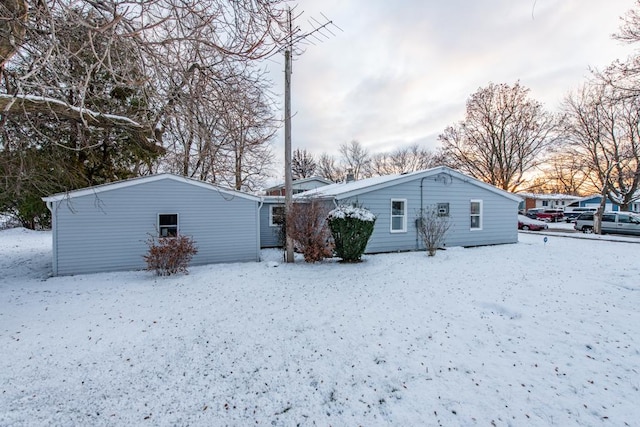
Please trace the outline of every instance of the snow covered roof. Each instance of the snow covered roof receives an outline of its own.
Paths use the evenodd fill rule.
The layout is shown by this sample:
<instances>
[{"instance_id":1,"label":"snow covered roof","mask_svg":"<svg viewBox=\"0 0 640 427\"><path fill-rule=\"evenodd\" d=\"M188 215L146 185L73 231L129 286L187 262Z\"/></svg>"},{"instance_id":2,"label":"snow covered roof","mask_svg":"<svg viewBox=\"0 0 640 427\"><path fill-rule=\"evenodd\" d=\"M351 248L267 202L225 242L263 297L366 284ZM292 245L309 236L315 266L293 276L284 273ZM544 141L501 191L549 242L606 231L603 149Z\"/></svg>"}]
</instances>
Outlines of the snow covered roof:
<instances>
[{"instance_id":1,"label":"snow covered roof","mask_svg":"<svg viewBox=\"0 0 640 427\"><path fill-rule=\"evenodd\" d=\"M387 187L418 179L441 175L446 179L446 176L454 177L469 183L496 193L512 200L520 202L521 198L514 194L510 193L444 166L440 166L434 168L410 173L380 176L344 183L338 183L325 186L294 195L294 198L314 198L312 197L344 199Z\"/></svg>"},{"instance_id":2,"label":"snow covered roof","mask_svg":"<svg viewBox=\"0 0 640 427\"><path fill-rule=\"evenodd\" d=\"M239 191L220 187L213 184L169 173L163 173L161 174L151 175L133 178L115 182L94 186L72 191L55 194L41 199L46 202L53 202L81 196L98 194L103 192L110 191L146 183L163 180L171 180L184 183L219 192L230 196L243 198L256 201L260 201L260 197Z\"/></svg>"},{"instance_id":3,"label":"snow covered roof","mask_svg":"<svg viewBox=\"0 0 640 427\"><path fill-rule=\"evenodd\" d=\"M319 176L313 176L311 177L293 180L293 184L298 185L311 182L317 182L326 185L331 184L334 182ZM285 186L285 182L283 182L268 188L263 191L267 191L279 189Z\"/></svg>"},{"instance_id":4,"label":"snow covered roof","mask_svg":"<svg viewBox=\"0 0 640 427\"><path fill-rule=\"evenodd\" d=\"M580 200L579 196L568 195L566 194L546 194L538 193L520 192L516 194L524 198L536 199L543 200Z\"/></svg>"}]
</instances>

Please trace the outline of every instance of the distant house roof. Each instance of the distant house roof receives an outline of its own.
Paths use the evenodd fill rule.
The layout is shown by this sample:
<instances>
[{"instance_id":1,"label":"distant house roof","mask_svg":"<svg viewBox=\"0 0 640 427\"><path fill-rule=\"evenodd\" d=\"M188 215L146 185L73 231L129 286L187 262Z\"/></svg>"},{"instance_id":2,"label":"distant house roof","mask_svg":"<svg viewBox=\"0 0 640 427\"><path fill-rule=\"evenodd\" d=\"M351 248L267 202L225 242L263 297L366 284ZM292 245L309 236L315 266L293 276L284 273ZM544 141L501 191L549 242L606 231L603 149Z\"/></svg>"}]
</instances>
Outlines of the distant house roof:
<instances>
[{"instance_id":1,"label":"distant house roof","mask_svg":"<svg viewBox=\"0 0 640 427\"><path fill-rule=\"evenodd\" d=\"M520 192L516 194L524 198L527 198L541 200L581 200L580 196L576 196L563 194L550 194L538 193Z\"/></svg>"},{"instance_id":2,"label":"distant house roof","mask_svg":"<svg viewBox=\"0 0 640 427\"><path fill-rule=\"evenodd\" d=\"M85 188L57 194L41 198L46 202L53 202L88 195L92 195L138 185L140 184L163 180L170 180L185 183L215 191L233 197L239 197L255 201L259 201L260 197L252 195L239 191L220 187L210 183L168 173L157 174L139 177L124 180Z\"/></svg>"},{"instance_id":3,"label":"distant house roof","mask_svg":"<svg viewBox=\"0 0 640 427\"><path fill-rule=\"evenodd\" d=\"M515 195L461 173L445 166L440 166L434 168L420 171L402 174L380 176L346 183L340 183L324 186L295 195L294 198L308 198L312 197L345 199L376 190L418 179L441 175L443 179L447 179L447 176L454 177L469 183L496 193L512 200L520 202L521 198Z\"/></svg>"},{"instance_id":4,"label":"distant house roof","mask_svg":"<svg viewBox=\"0 0 640 427\"><path fill-rule=\"evenodd\" d=\"M315 182L324 186L325 185L333 184L333 182L329 180L319 176L315 176L306 178L293 180L293 184L298 186L301 185ZM267 193L271 191L278 190L284 188L285 183L280 183L280 184L270 187L264 190Z\"/></svg>"}]
</instances>

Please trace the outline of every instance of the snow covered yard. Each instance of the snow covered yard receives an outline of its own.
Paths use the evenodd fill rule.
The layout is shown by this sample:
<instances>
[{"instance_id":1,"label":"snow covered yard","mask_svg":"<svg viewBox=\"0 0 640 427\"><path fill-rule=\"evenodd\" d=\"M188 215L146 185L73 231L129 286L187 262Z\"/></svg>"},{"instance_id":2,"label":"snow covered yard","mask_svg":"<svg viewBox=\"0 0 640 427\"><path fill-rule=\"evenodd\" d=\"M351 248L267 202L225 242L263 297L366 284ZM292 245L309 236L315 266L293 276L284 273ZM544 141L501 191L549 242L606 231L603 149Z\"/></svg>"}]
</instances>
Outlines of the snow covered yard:
<instances>
[{"instance_id":1,"label":"snow covered yard","mask_svg":"<svg viewBox=\"0 0 640 427\"><path fill-rule=\"evenodd\" d=\"M432 259L423 252L366 256L364 263L345 265L330 261L313 265L280 263L278 251L265 251L262 263L225 264L193 268L188 276L157 278L144 271L50 278L50 233L14 229L0 232L0 425L389 425L637 425L640 412L640 244L559 237L521 233L519 244L441 251Z\"/></svg>"}]
</instances>

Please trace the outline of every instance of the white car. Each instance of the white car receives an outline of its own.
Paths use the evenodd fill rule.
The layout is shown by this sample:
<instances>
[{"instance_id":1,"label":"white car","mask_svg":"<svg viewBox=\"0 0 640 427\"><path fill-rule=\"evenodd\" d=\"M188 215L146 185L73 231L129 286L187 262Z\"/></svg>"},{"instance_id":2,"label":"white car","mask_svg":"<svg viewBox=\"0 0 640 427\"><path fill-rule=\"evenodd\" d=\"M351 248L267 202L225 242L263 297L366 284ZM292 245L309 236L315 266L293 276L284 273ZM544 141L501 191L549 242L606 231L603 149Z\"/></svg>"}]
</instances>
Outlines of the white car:
<instances>
[{"instance_id":1,"label":"white car","mask_svg":"<svg viewBox=\"0 0 640 427\"><path fill-rule=\"evenodd\" d=\"M618 212L606 212L602 214L601 229L602 233L626 234L633 235L640 235L640 215L633 213L616 211ZM578 217L574 226L576 230L586 233L592 233L594 226L594 214L590 212L585 212Z\"/></svg>"}]
</instances>

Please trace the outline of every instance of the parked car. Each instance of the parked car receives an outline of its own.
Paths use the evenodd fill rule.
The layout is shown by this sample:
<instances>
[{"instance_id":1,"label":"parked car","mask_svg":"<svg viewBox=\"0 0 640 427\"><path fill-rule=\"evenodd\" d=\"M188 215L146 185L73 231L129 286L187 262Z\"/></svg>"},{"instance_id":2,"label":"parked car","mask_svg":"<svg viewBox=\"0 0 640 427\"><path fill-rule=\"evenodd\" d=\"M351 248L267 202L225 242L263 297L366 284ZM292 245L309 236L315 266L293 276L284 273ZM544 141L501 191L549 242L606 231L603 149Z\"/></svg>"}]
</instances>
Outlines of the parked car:
<instances>
[{"instance_id":1,"label":"parked car","mask_svg":"<svg viewBox=\"0 0 640 427\"><path fill-rule=\"evenodd\" d=\"M602 216L602 233L628 234L633 235L640 235L640 215L629 212L605 212ZM594 226L594 213L590 212L585 212L578 217L574 226L575 229L586 233L592 233Z\"/></svg>"},{"instance_id":2,"label":"parked car","mask_svg":"<svg viewBox=\"0 0 640 427\"><path fill-rule=\"evenodd\" d=\"M564 217L564 214L562 210L554 209L544 209L536 212L536 219L540 220L545 221L555 222L562 221Z\"/></svg>"},{"instance_id":3,"label":"parked car","mask_svg":"<svg viewBox=\"0 0 640 427\"><path fill-rule=\"evenodd\" d=\"M526 230L537 231L544 230L548 228L548 226L546 222L530 218L526 216L522 215L518 215L518 229L522 230Z\"/></svg>"},{"instance_id":4,"label":"parked car","mask_svg":"<svg viewBox=\"0 0 640 427\"><path fill-rule=\"evenodd\" d=\"M531 208L533 209L528 209L524 215L532 219L537 219L537 213L540 212L541 212L545 209L539 208Z\"/></svg>"},{"instance_id":5,"label":"parked car","mask_svg":"<svg viewBox=\"0 0 640 427\"><path fill-rule=\"evenodd\" d=\"M578 207L574 208L570 211L564 211L564 218L566 222L572 222L577 219L577 217L581 214L585 212L589 212L593 213L597 210L596 208L588 207Z\"/></svg>"}]
</instances>

